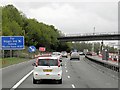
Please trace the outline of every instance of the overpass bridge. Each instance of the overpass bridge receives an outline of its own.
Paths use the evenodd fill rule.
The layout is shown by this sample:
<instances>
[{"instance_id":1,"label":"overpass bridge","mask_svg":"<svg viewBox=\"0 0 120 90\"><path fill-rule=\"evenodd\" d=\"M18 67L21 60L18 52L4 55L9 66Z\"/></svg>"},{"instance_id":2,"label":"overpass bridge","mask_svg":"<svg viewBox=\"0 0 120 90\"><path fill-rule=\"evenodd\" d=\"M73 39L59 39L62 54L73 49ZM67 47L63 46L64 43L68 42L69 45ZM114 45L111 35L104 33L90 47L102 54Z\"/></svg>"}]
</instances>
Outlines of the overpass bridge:
<instances>
[{"instance_id":1,"label":"overpass bridge","mask_svg":"<svg viewBox=\"0 0 120 90\"><path fill-rule=\"evenodd\" d=\"M64 36L58 37L58 40L65 42L76 41L92 41L105 40L120 40L120 33L116 32L112 33L91 33L87 34L89 33L83 34L69 34Z\"/></svg>"}]
</instances>

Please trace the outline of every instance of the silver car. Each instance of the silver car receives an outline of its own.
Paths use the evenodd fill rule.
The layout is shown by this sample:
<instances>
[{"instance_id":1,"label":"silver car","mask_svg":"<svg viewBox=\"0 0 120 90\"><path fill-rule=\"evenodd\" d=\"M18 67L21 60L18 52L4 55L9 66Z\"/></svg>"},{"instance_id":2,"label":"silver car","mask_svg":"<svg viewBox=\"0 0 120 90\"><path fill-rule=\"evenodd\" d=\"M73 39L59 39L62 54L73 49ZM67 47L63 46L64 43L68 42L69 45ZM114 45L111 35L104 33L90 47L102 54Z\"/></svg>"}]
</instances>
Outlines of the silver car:
<instances>
[{"instance_id":1,"label":"silver car","mask_svg":"<svg viewBox=\"0 0 120 90\"><path fill-rule=\"evenodd\" d=\"M66 57L67 59L68 56L66 51L62 51L62 53L61 51L62 57Z\"/></svg>"},{"instance_id":2,"label":"silver car","mask_svg":"<svg viewBox=\"0 0 120 90\"><path fill-rule=\"evenodd\" d=\"M76 59L80 60L80 56L78 52L72 52L70 56L70 60L75 59Z\"/></svg>"}]
</instances>

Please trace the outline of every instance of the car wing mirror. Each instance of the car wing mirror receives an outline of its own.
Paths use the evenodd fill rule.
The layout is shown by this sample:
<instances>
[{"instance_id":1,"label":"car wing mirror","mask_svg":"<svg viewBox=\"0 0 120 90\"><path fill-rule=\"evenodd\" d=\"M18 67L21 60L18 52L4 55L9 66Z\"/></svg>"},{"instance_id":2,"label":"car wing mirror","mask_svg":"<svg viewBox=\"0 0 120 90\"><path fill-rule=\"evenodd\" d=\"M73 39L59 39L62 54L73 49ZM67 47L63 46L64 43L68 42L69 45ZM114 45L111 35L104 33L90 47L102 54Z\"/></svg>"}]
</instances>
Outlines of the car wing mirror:
<instances>
[{"instance_id":1,"label":"car wing mirror","mask_svg":"<svg viewBox=\"0 0 120 90\"><path fill-rule=\"evenodd\" d=\"M58 60L61 62L62 62L62 59Z\"/></svg>"}]
</instances>

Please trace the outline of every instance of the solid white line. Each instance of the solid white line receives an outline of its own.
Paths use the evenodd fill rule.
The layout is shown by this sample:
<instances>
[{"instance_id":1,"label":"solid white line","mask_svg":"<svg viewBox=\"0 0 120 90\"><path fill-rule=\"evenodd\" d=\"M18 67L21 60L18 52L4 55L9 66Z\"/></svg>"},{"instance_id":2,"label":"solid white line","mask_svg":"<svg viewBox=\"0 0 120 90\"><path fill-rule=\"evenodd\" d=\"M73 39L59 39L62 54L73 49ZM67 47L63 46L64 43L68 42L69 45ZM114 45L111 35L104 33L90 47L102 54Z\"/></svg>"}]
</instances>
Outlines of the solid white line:
<instances>
[{"instance_id":1,"label":"solid white line","mask_svg":"<svg viewBox=\"0 0 120 90\"><path fill-rule=\"evenodd\" d=\"M65 65L66 67L66 64Z\"/></svg>"},{"instance_id":2,"label":"solid white line","mask_svg":"<svg viewBox=\"0 0 120 90\"><path fill-rule=\"evenodd\" d=\"M67 77L70 78L70 76Z\"/></svg>"},{"instance_id":3,"label":"solid white line","mask_svg":"<svg viewBox=\"0 0 120 90\"><path fill-rule=\"evenodd\" d=\"M19 86L21 86L19 85L23 83L22 82L28 78L33 72L33 70L31 71L25 76L17 83L9 90L13 90Z\"/></svg>"},{"instance_id":4,"label":"solid white line","mask_svg":"<svg viewBox=\"0 0 120 90\"><path fill-rule=\"evenodd\" d=\"M67 68L66 66L65 68Z\"/></svg>"},{"instance_id":5,"label":"solid white line","mask_svg":"<svg viewBox=\"0 0 120 90\"><path fill-rule=\"evenodd\" d=\"M68 70L65 71L68 72Z\"/></svg>"},{"instance_id":6,"label":"solid white line","mask_svg":"<svg viewBox=\"0 0 120 90\"><path fill-rule=\"evenodd\" d=\"M72 88L75 88L74 84L72 84Z\"/></svg>"}]
</instances>

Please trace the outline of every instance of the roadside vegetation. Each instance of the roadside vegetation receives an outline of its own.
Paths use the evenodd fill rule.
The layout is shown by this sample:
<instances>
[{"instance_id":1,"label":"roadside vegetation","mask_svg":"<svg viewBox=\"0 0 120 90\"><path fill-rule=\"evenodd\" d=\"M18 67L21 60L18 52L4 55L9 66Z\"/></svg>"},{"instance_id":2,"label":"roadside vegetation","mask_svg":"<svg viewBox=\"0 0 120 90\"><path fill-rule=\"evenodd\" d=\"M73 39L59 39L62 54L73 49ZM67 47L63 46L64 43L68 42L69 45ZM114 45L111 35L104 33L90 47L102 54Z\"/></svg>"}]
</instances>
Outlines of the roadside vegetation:
<instances>
[{"instance_id":1,"label":"roadside vegetation","mask_svg":"<svg viewBox=\"0 0 120 90\"><path fill-rule=\"evenodd\" d=\"M16 50L12 51L12 57L14 58L10 58L10 51L8 50L4 50L4 54L3 54L2 55L2 61L3 67L5 67L12 64L18 63L23 61L27 61L23 59L33 58L35 54L37 54L39 53L38 49L40 48L38 47L45 47L47 52L58 51L66 50L70 50L70 46L65 41L64 43L57 40L57 36L58 37L62 35L63 35L60 30L54 27L56 26L46 24L42 22L38 22L35 18L27 18L27 17L24 13L20 11L15 7L12 5L5 5L7 6L0 7L0 8L2 12L2 31L0 31L0 32L2 35L3 36L24 36L25 40L25 49L20 51ZM28 47L32 45L35 46L37 48L37 52L33 53L29 53L28 51ZM2 50L2 54L3 52ZM7 63L5 63L6 61ZM5 64L3 64L4 62Z\"/></svg>"},{"instance_id":2,"label":"roadside vegetation","mask_svg":"<svg viewBox=\"0 0 120 90\"><path fill-rule=\"evenodd\" d=\"M0 68L2 68L6 67L10 65L16 64L27 61L30 59L21 58L13 57L9 58L4 58L1 60L0 61Z\"/></svg>"},{"instance_id":3,"label":"roadside vegetation","mask_svg":"<svg viewBox=\"0 0 120 90\"><path fill-rule=\"evenodd\" d=\"M32 18L27 18L24 13L23 13L17 9L17 8L12 5L8 5L3 7L2 8L2 35L5 36L24 36L25 38L25 45L27 46L34 45L37 49L42 46L45 47L46 47L47 51L55 50L55 51L57 50L58 51L62 49L64 47L68 47L65 49L69 48L66 43L61 43L56 39L61 35L62 35L61 31L55 28L56 27L52 25L48 25L42 22L38 22L37 20L33 18L31 19ZM62 47L59 47L60 46Z\"/></svg>"},{"instance_id":4,"label":"roadside vegetation","mask_svg":"<svg viewBox=\"0 0 120 90\"><path fill-rule=\"evenodd\" d=\"M75 48L79 50L79 51L83 51L84 48L91 50L92 44L90 43L80 42L82 43L76 43L74 44L70 42L69 43L65 42L61 42L57 40L57 38L64 35L60 30L55 27L56 26L46 24L42 22L38 22L35 18L27 18L27 17L24 13L20 11L15 7L12 5L5 5L7 6L0 7L0 15L2 10L2 19L0 16L0 25L2 22L2 29L0 26L0 34L2 34L2 36L24 36L25 40L25 49L23 50L18 51L16 50L12 51L12 57L14 58L10 58L10 51L8 50L4 50L4 55L2 55L3 60L0 59L0 65L2 62L3 66L4 67L17 63L19 63L28 60L30 58L34 57L34 55L40 53L39 50L38 52L39 47L45 47L47 52L58 51L65 51L70 52L72 48ZM33 53L29 53L28 51L28 47L32 45L35 46L37 48L37 52ZM95 51L97 52L99 48L100 44L101 43L96 43L95 47ZM112 48L111 50L113 50ZM3 54L3 51L2 52Z\"/></svg>"},{"instance_id":5,"label":"roadside vegetation","mask_svg":"<svg viewBox=\"0 0 120 90\"><path fill-rule=\"evenodd\" d=\"M88 49L88 51L92 51L92 45L93 43L89 42L86 42L82 41L84 42L71 43L72 48L75 48L79 51L83 51L84 49ZM101 43L99 42L94 42L94 46L94 52L98 53L100 51L101 47ZM103 45L103 49L104 48L109 50L109 52L114 53L118 52L117 48L111 47L107 45Z\"/></svg>"}]
</instances>

